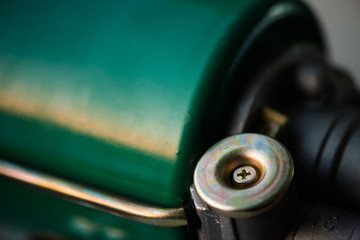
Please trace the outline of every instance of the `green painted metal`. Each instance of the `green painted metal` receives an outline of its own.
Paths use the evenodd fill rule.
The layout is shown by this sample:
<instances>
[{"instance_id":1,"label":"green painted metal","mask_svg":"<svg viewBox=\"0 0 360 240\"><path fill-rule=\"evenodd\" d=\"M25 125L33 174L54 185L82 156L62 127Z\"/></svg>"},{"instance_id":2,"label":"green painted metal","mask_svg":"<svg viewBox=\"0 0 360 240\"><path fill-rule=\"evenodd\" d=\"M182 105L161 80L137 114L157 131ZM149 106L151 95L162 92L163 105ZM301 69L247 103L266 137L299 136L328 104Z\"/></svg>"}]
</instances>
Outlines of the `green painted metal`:
<instances>
[{"instance_id":1,"label":"green painted metal","mask_svg":"<svg viewBox=\"0 0 360 240\"><path fill-rule=\"evenodd\" d=\"M185 237L181 228L170 228L156 227L127 220L83 206L66 201L53 196L36 191L11 182L0 179L0 189L6 189L6 194L1 194L1 203L6 202L11 203L14 207L9 208L9 205L1 204L0 207L1 216L0 221L0 239L4 240L13 239L47 239L52 240L51 236L66 236L66 239L80 240L85 239L108 240L133 239L181 239Z\"/></svg>"},{"instance_id":2,"label":"green painted metal","mask_svg":"<svg viewBox=\"0 0 360 240\"><path fill-rule=\"evenodd\" d=\"M138 200L167 207L179 206L187 195L192 176L194 164L203 151L218 138L218 127L225 122L222 110L228 106L229 96L239 93L232 86L232 82L249 80L239 78L259 56L263 56L265 47L271 46L271 51L278 51L294 43L305 42L317 45L321 48L323 44L316 22L307 8L297 1L280 1L250 0L236 1L132 0L101 3L94 1L60 1L0 2L0 153L2 157L45 172L116 193Z\"/></svg>"}]
</instances>

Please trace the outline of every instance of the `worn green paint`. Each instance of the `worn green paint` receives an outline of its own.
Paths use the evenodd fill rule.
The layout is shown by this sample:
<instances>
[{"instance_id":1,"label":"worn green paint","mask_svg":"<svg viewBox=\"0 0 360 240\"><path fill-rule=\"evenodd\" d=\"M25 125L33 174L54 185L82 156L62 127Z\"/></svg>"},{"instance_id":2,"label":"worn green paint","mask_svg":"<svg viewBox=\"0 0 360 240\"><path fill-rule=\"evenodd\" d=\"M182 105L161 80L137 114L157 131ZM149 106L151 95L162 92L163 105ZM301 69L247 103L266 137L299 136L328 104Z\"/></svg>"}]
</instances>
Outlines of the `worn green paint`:
<instances>
[{"instance_id":1,"label":"worn green paint","mask_svg":"<svg viewBox=\"0 0 360 240\"><path fill-rule=\"evenodd\" d=\"M240 74L249 68L248 64L259 54L258 49L269 41L279 42L282 47L299 42L308 42L322 47L321 39L315 22L306 8L296 1L270 1L260 0L226 1L135 0L100 3L95 1L77 2L58 1L0 2L0 156L33 168L138 200L167 207L180 206L181 200L187 197L194 165L200 154L212 143L217 140L216 130L224 119L221 113L228 96L240 93L231 87L235 79L233 72ZM292 29L291 24L278 26L274 22L291 19L293 15L304 21L301 29ZM271 25L276 25L277 29L273 30Z\"/></svg>"}]
</instances>

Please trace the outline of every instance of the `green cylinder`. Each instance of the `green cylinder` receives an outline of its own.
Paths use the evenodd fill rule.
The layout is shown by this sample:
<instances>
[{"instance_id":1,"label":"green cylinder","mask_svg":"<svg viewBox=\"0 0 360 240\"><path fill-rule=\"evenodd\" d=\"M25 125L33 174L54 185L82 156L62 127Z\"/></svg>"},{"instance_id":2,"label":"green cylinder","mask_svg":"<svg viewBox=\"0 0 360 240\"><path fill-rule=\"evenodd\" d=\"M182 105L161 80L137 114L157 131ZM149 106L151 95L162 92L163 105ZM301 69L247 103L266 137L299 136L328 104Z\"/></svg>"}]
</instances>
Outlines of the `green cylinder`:
<instances>
[{"instance_id":1,"label":"green cylinder","mask_svg":"<svg viewBox=\"0 0 360 240\"><path fill-rule=\"evenodd\" d=\"M265 57L274 56L294 44L303 43L312 44L323 50L323 44L317 23L307 8L299 1L285 1L247 0L239 1L130 0L101 2L95 1L16 1L2 2L0 8L0 157L54 175L140 201L165 207L177 207L188 195L194 166L200 155L213 143L217 141L227 117L224 110L235 106L229 106L229 97L239 93L231 87L234 82L241 81L245 84L252 80L243 78L250 68ZM17 206L0 199L0 205ZM136 230L127 237L137 238ZM162 234L160 229L154 227L154 233ZM44 221L39 213L38 226ZM73 213L69 207L68 216Z\"/></svg>"}]
</instances>

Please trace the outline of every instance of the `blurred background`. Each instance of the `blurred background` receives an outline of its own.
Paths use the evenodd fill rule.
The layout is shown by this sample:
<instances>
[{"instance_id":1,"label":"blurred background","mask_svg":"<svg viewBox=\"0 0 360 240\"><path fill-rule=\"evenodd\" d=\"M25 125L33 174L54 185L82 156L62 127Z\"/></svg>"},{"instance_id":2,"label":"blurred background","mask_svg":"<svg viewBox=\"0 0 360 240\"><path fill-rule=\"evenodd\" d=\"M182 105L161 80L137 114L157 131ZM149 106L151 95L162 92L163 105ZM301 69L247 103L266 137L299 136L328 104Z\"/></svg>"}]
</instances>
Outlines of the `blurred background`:
<instances>
[{"instance_id":1,"label":"blurred background","mask_svg":"<svg viewBox=\"0 0 360 240\"><path fill-rule=\"evenodd\" d=\"M335 0L303 0L306 2L312 7L323 26L325 36L327 40L329 51L329 56L333 63L345 69L356 80L358 89L360 89L360 10L360 0L347 0L343 1Z\"/></svg>"}]
</instances>

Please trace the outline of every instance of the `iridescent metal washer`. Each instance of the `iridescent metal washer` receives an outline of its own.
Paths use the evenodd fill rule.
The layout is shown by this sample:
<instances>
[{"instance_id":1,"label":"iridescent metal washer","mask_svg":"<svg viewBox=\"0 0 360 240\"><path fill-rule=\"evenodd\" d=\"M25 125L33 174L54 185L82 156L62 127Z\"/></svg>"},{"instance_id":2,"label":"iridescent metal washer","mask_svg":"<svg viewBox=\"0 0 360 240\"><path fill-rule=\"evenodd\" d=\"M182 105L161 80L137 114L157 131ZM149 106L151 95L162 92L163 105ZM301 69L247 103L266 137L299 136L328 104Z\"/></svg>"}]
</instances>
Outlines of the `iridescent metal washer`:
<instances>
[{"instance_id":1,"label":"iridescent metal washer","mask_svg":"<svg viewBox=\"0 0 360 240\"><path fill-rule=\"evenodd\" d=\"M253 216L257 215L273 207L287 190L292 180L294 170L292 158L284 146L277 141L269 137L258 134L240 134L223 139L208 150L199 161L195 170L194 179L194 184L199 197L216 213L223 216L237 218ZM251 181L239 181L236 176L248 177L249 174L256 175L251 177Z\"/></svg>"}]
</instances>

